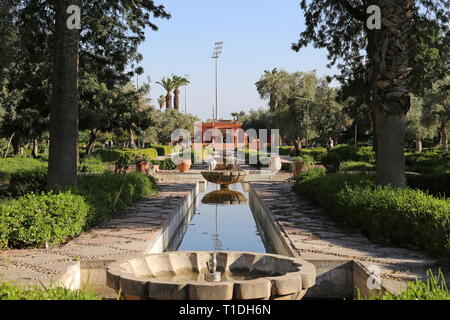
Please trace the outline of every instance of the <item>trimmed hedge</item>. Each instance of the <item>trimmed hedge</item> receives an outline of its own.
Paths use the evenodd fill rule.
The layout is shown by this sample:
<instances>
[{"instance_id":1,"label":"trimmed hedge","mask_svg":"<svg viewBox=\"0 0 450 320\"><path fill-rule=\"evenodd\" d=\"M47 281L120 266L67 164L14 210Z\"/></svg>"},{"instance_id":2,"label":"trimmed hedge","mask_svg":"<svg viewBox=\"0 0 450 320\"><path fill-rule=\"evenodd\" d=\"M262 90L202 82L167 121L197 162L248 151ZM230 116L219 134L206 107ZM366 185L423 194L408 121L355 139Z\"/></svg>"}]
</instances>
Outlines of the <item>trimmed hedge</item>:
<instances>
[{"instance_id":1,"label":"trimmed hedge","mask_svg":"<svg viewBox=\"0 0 450 320\"><path fill-rule=\"evenodd\" d=\"M340 165L340 171L346 172L351 171L375 171L376 169L375 165L370 163L358 161L345 161L347 162L342 162Z\"/></svg>"},{"instance_id":2,"label":"trimmed hedge","mask_svg":"<svg viewBox=\"0 0 450 320\"><path fill-rule=\"evenodd\" d=\"M167 146L151 144L150 147L156 150L157 150L158 157L159 156L167 156L172 154L173 148L172 146Z\"/></svg>"},{"instance_id":3,"label":"trimmed hedge","mask_svg":"<svg viewBox=\"0 0 450 320\"><path fill-rule=\"evenodd\" d=\"M0 300L102 300L96 294L88 291L83 290L79 290L73 291L69 289L60 287L44 288L36 285L32 286L22 287L9 282L0 282Z\"/></svg>"},{"instance_id":4,"label":"trimmed hedge","mask_svg":"<svg viewBox=\"0 0 450 320\"><path fill-rule=\"evenodd\" d=\"M361 147L355 148L354 146L346 145L337 145L327 153L338 155L340 162L349 161L366 162L371 163L375 163L376 159L375 153L372 147Z\"/></svg>"},{"instance_id":5,"label":"trimmed hedge","mask_svg":"<svg viewBox=\"0 0 450 320\"><path fill-rule=\"evenodd\" d=\"M47 179L47 168L40 168L33 171L19 171L13 174L10 179L10 183L8 187L8 191L11 196L15 197L25 195L33 192L36 193L41 193L46 191Z\"/></svg>"},{"instance_id":6,"label":"trimmed hedge","mask_svg":"<svg viewBox=\"0 0 450 320\"><path fill-rule=\"evenodd\" d=\"M407 182L408 186L414 189L418 189L429 193L437 197L445 198L450 196L450 173L444 173L440 174L432 173L430 174L415 175L413 174L407 174Z\"/></svg>"},{"instance_id":7,"label":"trimmed hedge","mask_svg":"<svg viewBox=\"0 0 450 320\"><path fill-rule=\"evenodd\" d=\"M46 243L53 244L62 242L81 233L85 224L86 217L91 209L82 196L73 194L71 191L57 194L29 194L16 199L0 202L0 223L1 229L0 247L4 247L19 248L31 246L38 246Z\"/></svg>"},{"instance_id":8,"label":"trimmed hedge","mask_svg":"<svg viewBox=\"0 0 450 320\"><path fill-rule=\"evenodd\" d=\"M428 150L421 153L407 153L405 156L405 161L408 171L426 174L430 174L434 173L438 174L443 173L450 173L450 151L432 150Z\"/></svg>"},{"instance_id":9,"label":"trimmed hedge","mask_svg":"<svg viewBox=\"0 0 450 320\"><path fill-rule=\"evenodd\" d=\"M6 158L4 159L0 158L0 182L8 182L13 174L19 172L28 171L32 171L38 169L47 168L47 163L43 161L31 158L17 157L15 158Z\"/></svg>"},{"instance_id":10,"label":"trimmed hedge","mask_svg":"<svg viewBox=\"0 0 450 320\"><path fill-rule=\"evenodd\" d=\"M78 188L57 193L29 194L18 198L0 202L0 248L8 247L19 248L44 245L45 243L54 244L63 242L100 223L115 216L130 205L151 194L156 189L156 184L153 179L139 173L116 175L112 173L106 173L102 175L85 175L79 176Z\"/></svg>"},{"instance_id":11,"label":"trimmed hedge","mask_svg":"<svg viewBox=\"0 0 450 320\"><path fill-rule=\"evenodd\" d=\"M131 158L139 158L143 156L149 160L158 158L158 153L156 149L150 148L148 149L108 149L98 150L93 153L93 156L99 159L103 162L115 162L123 156L127 155Z\"/></svg>"},{"instance_id":12,"label":"trimmed hedge","mask_svg":"<svg viewBox=\"0 0 450 320\"><path fill-rule=\"evenodd\" d=\"M372 177L362 174L345 174L339 173L305 180L299 180L293 189L298 193L305 196L322 207L327 214L335 221L350 227L359 229L362 233L375 242L386 242L401 246L418 248L433 255L443 257L450 257L450 202L445 200L435 198L421 191L406 188L402 189L395 189L376 185Z\"/></svg>"},{"instance_id":13,"label":"trimmed hedge","mask_svg":"<svg viewBox=\"0 0 450 320\"><path fill-rule=\"evenodd\" d=\"M308 155L312 156L315 162L321 162L323 159L327 154L327 150L328 149L319 147L320 148L307 148L302 150L302 153Z\"/></svg>"}]
</instances>

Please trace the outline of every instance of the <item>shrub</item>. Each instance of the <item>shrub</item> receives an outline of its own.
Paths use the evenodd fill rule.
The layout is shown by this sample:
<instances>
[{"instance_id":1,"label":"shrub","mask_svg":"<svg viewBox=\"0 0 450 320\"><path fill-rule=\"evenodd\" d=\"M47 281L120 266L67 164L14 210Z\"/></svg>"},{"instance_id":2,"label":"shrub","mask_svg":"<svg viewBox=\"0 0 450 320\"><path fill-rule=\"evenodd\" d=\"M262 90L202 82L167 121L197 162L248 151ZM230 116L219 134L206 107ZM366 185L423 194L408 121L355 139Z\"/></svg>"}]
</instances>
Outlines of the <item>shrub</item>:
<instances>
[{"instance_id":1,"label":"shrub","mask_svg":"<svg viewBox=\"0 0 450 320\"><path fill-rule=\"evenodd\" d=\"M47 166L46 162L39 160L31 158L15 157L17 158L10 158L0 159L0 182L8 182L13 174L18 172L25 171L33 171L37 169L42 169Z\"/></svg>"},{"instance_id":2,"label":"shrub","mask_svg":"<svg viewBox=\"0 0 450 320\"><path fill-rule=\"evenodd\" d=\"M309 198L323 208L328 215L336 221L357 229L374 241L388 240L392 244L409 247L414 246L436 256L450 257L450 203L445 200L437 199L420 191L407 188L401 189L393 189L389 187L377 186L371 177L363 174L334 174L304 181L300 180L294 187L296 192Z\"/></svg>"},{"instance_id":3,"label":"shrub","mask_svg":"<svg viewBox=\"0 0 450 320\"><path fill-rule=\"evenodd\" d=\"M355 148L354 146L344 145L338 145L329 151L329 153L334 154L338 157L340 161L357 161L373 163L375 162L376 158L375 152L372 149L372 147L361 147Z\"/></svg>"},{"instance_id":4,"label":"shrub","mask_svg":"<svg viewBox=\"0 0 450 320\"><path fill-rule=\"evenodd\" d=\"M160 170L173 170L177 169L177 165L171 160L173 159L167 158L169 159L159 160L152 160L151 163L155 165L159 165L160 166Z\"/></svg>"},{"instance_id":5,"label":"shrub","mask_svg":"<svg viewBox=\"0 0 450 320\"><path fill-rule=\"evenodd\" d=\"M32 171L19 171L11 175L10 184L8 188L8 192L15 197L25 195L31 193L40 193L46 191L47 177L47 168L39 168Z\"/></svg>"},{"instance_id":6,"label":"shrub","mask_svg":"<svg viewBox=\"0 0 450 320\"><path fill-rule=\"evenodd\" d=\"M100 174L104 173L108 171L108 167L97 157L92 157L92 156L82 160L81 164L78 167L78 171L79 173L88 174Z\"/></svg>"},{"instance_id":7,"label":"shrub","mask_svg":"<svg viewBox=\"0 0 450 320\"><path fill-rule=\"evenodd\" d=\"M151 194L155 189L155 185L153 181L143 174L137 173L118 175L111 173L94 176L80 176L78 186L75 192L85 198L92 208L88 215L86 224L88 228L93 226L115 216L119 212L123 210L132 204Z\"/></svg>"},{"instance_id":8,"label":"shrub","mask_svg":"<svg viewBox=\"0 0 450 320\"><path fill-rule=\"evenodd\" d=\"M426 282L419 280L414 281L416 282L408 282L407 290L398 295L390 294L392 293L387 292L380 296L376 297L372 297L371 300L439 300L450 300L450 293L447 287L446 283L445 278L442 272L439 272L438 277L434 276L432 272L428 270Z\"/></svg>"},{"instance_id":9,"label":"shrub","mask_svg":"<svg viewBox=\"0 0 450 320\"><path fill-rule=\"evenodd\" d=\"M450 173L450 152L443 151L439 150L428 150L421 153L407 153L405 156L405 161L408 171L426 174L437 173L435 174L444 173Z\"/></svg>"},{"instance_id":10,"label":"shrub","mask_svg":"<svg viewBox=\"0 0 450 320\"><path fill-rule=\"evenodd\" d=\"M152 144L151 143L150 148L157 150L158 157L159 156L164 156L171 155L173 150L173 147L169 146L165 146Z\"/></svg>"},{"instance_id":11,"label":"shrub","mask_svg":"<svg viewBox=\"0 0 450 320\"><path fill-rule=\"evenodd\" d=\"M353 171L374 171L375 169L375 165L370 163L365 162L351 161L345 161L347 162L342 162L340 165L340 170L344 172Z\"/></svg>"},{"instance_id":12,"label":"shrub","mask_svg":"<svg viewBox=\"0 0 450 320\"><path fill-rule=\"evenodd\" d=\"M12 283L6 282L0 282L0 300L100 300L102 299L93 293L88 291L82 290L73 291L65 288L58 287L46 288L39 286L32 286L24 287L16 285Z\"/></svg>"},{"instance_id":13,"label":"shrub","mask_svg":"<svg viewBox=\"0 0 450 320\"><path fill-rule=\"evenodd\" d=\"M433 173L429 174L423 174L419 175L411 174L407 174L407 183L410 188L422 190L431 194L437 197L443 197L441 198L449 197L450 193L450 173L441 173L439 174Z\"/></svg>"},{"instance_id":14,"label":"shrub","mask_svg":"<svg viewBox=\"0 0 450 320\"><path fill-rule=\"evenodd\" d=\"M126 155L133 159L143 157L149 159L153 159L157 158L158 154L156 149L151 148L149 149L109 149L99 150L93 153L93 156L99 158L103 162L116 162L120 158L125 155Z\"/></svg>"},{"instance_id":15,"label":"shrub","mask_svg":"<svg viewBox=\"0 0 450 320\"><path fill-rule=\"evenodd\" d=\"M331 153L330 151L322 160L322 164L326 167L326 170L330 173L335 173L339 171L340 169L340 165L341 165L339 156L335 153Z\"/></svg>"},{"instance_id":16,"label":"shrub","mask_svg":"<svg viewBox=\"0 0 450 320\"><path fill-rule=\"evenodd\" d=\"M298 180L305 181L313 179L327 175L326 174L326 170L322 168L314 168L310 169L301 173Z\"/></svg>"},{"instance_id":17,"label":"shrub","mask_svg":"<svg viewBox=\"0 0 450 320\"><path fill-rule=\"evenodd\" d=\"M12 200L5 201L0 203L0 221L6 231L2 242L10 247L19 248L30 246L40 246L46 243L52 244L62 242L81 233L85 224L85 220L90 210L89 205L85 202L84 198L69 191L56 194L29 194L19 198Z\"/></svg>"},{"instance_id":18,"label":"shrub","mask_svg":"<svg viewBox=\"0 0 450 320\"><path fill-rule=\"evenodd\" d=\"M313 157L315 162L322 162L323 158L327 155L327 149L323 148L307 148L309 149L303 149L301 153L309 155Z\"/></svg>"},{"instance_id":19,"label":"shrub","mask_svg":"<svg viewBox=\"0 0 450 320\"><path fill-rule=\"evenodd\" d=\"M282 162L282 168L281 170L289 172L293 172L293 167L292 163L286 162Z\"/></svg>"},{"instance_id":20,"label":"shrub","mask_svg":"<svg viewBox=\"0 0 450 320\"><path fill-rule=\"evenodd\" d=\"M151 194L155 189L156 184L153 179L139 173L116 175L112 173L107 173L100 175L85 175L79 176L78 188L54 194L29 194L21 197L0 202L0 247L16 247L41 246L47 242L53 244L63 242L100 223L115 216L131 204Z\"/></svg>"}]
</instances>

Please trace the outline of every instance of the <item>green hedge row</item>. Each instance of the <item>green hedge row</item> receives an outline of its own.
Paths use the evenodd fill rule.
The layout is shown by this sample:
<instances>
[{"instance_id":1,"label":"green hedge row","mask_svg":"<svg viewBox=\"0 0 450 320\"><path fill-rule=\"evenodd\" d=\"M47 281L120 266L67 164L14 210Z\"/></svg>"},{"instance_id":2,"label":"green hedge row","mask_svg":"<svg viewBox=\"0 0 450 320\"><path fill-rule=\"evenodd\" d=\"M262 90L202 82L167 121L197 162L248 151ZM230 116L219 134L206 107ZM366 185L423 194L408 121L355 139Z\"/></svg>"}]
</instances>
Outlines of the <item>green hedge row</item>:
<instances>
[{"instance_id":1,"label":"green hedge row","mask_svg":"<svg viewBox=\"0 0 450 320\"><path fill-rule=\"evenodd\" d=\"M172 146L167 146L151 144L150 147L151 148L156 149L157 151L158 156L167 156L172 154L173 148Z\"/></svg>"},{"instance_id":2,"label":"green hedge row","mask_svg":"<svg viewBox=\"0 0 450 320\"><path fill-rule=\"evenodd\" d=\"M419 175L407 174L407 183L410 188L422 190L431 194L434 196L442 198L448 198L450 195L450 173L440 173L438 174L434 173L429 174L423 174Z\"/></svg>"},{"instance_id":3,"label":"green hedge row","mask_svg":"<svg viewBox=\"0 0 450 320\"><path fill-rule=\"evenodd\" d=\"M421 153L407 153L405 156L405 161L408 171L426 174L430 174L434 173L438 174L443 173L450 173L450 152L443 151L439 150L428 150Z\"/></svg>"},{"instance_id":4,"label":"green hedge row","mask_svg":"<svg viewBox=\"0 0 450 320\"><path fill-rule=\"evenodd\" d=\"M139 158L144 157L150 160L158 157L158 153L156 149L150 148L148 149L108 149L98 150L93 153L93 156L99 159L103 162L115 162L123 156L127 155L132 158Z\"/></svg>"},{"instance_id":5,"label":"green hedge row","mask_svg":"<svg viewBox=\"0 0 450 320\"><path fill-rule=\"evenodd\" d=\"M364 235L377 242L387 242L395 245L418 248L436 256L450 257L450 201L435 198L421 191L407 188L401 189L393 189L389 187L377 186L372 177L362 174L345 174L339 173L331 175L324 175L299 180L293 189L298 193L305 196L323 208L326 213L335 221L360 230Z\"/></svg>"},{"instance_id":6,"label":"green hedge row","mask_svg":"<svg viewBox=\"0 0 450 320\"><path fill-rule=\"evenodd\" d=\"M115 216L121 211L135 202L152 193L156 187L155 182L146 176L138 173L123 175L117 175L110 173L92 176L86 175L79 176L78 188L57 193L27 194L17 198L0 202L0 247L19 248L33 246L41 246L47 243L52 244L61 243L102 222ZM42 188L37 181L31 184ZM32 176L41 179L40 174ZM31 181L32 177L28 177L26 181Z\"/></svg>"},{"instance_id":7,"label":"green hedge row","mask_svg":"<svg viewBox=\"0 0 450 320\"><path fill-rule=\"evenodd\" d=\"M334 154L338 156L338 157L341 162L348 161L375 163L376 159L376 155L372 147L359 147L355 148L354 146L346 145L338 145L329 151L330 154Z\"/></svg>"},{"instance_id":8,"label":"green hedge row","mask_svg":"<svg viewBox=\"0 0 450 320\"><path fill-rule=\"evenodd\" d=\"M47 163L43 161L31 158L19 157L13 158L0 158L0 183L8 182L13 174L17 172L32 171L38 169L47 168Z\"/></svg>"}]
</instances>

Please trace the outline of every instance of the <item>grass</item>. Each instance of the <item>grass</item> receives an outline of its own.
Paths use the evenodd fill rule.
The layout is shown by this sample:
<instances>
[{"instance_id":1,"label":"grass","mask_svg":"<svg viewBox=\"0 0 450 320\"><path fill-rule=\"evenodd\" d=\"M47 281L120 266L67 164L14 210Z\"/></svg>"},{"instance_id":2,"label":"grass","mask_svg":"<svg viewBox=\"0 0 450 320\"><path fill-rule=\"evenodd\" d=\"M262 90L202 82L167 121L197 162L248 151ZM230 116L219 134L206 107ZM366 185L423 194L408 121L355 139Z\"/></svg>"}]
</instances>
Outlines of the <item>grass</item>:
<instances>
[{"instance_id":1,"label":"grass","mask_svg":"<svg viewBox=\"0 0 450 320\"><path fill-rule=\"evenodd\" d=\"M431 271L427 271L427 277L426 282L419 280L412 282L408 283L407 290L398 295L392 294L388 292L383 294L379 296L372 297L371 300L450 300L450 293L447 287L443 273L440 271L437 277Z\"/></svg>"},{"instance_id":2,"label":"grass","mask_svg":"<svg viewBox=\"0 0 450 320\"><path fill-rule=\"evenodd\" d=\"M72 291L68 289L59 287L47 288L35 285L25 287L16 285L9 282L0 282L0 300L102 300L97 295L89 291L83 290Z\"/></svg>"}]
</instances>

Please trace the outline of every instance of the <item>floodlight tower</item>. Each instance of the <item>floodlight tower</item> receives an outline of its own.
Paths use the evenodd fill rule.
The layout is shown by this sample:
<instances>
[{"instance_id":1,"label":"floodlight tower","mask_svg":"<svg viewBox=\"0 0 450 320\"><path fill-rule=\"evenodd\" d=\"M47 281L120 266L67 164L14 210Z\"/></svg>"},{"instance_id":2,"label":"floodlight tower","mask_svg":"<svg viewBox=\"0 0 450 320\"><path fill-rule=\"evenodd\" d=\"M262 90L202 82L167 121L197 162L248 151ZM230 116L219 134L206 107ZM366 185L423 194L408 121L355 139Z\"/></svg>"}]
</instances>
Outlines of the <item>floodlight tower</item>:
<instances>
[{"instance_id":1,"label":"floodlight tower","mask_svg":"<svg viewBox=\"0 0 450 320\"><path fill-rule=\"evenodd\" d=\"M223 46L223 42L215 42L212 58L215 59L215 99L216 103L215 108L215 119L217 122L218 118L218 59L219 59L222 52Z\"/></svg>"}]
</instances>

